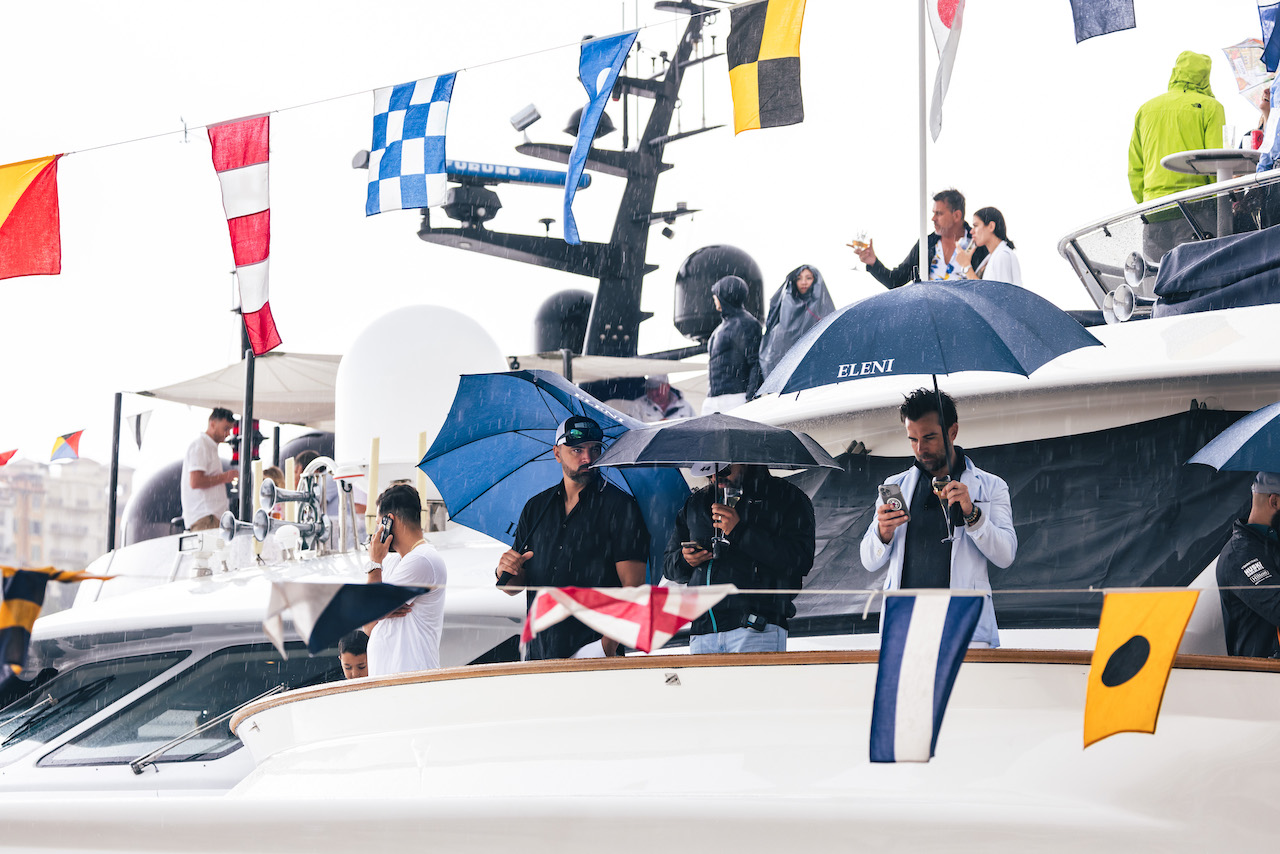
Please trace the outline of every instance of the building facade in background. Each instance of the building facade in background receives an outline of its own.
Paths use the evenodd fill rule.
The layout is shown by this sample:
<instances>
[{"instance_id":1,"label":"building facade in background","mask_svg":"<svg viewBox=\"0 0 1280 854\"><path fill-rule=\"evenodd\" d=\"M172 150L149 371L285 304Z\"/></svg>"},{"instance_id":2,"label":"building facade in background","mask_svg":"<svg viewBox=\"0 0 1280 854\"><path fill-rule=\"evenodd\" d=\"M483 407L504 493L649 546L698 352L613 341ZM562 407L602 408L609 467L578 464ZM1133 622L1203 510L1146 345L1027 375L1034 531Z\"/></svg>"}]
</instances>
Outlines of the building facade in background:
<instances>
[{"instance_id":1,"label":"building facade in background","mask_svg":"<svg viewBox=\"0 0 1280 854\"><path fill-rule=\"evenodd\" d=\"M21 567L53 566L64 570L81 570L106 551L110 468L92 460L80 459L58 464L46 464L18 458L0 469L0 564ZM131 493L133 469L120 467L115 525L118 542L123 511Z\"/></svg>"}]
</instances>

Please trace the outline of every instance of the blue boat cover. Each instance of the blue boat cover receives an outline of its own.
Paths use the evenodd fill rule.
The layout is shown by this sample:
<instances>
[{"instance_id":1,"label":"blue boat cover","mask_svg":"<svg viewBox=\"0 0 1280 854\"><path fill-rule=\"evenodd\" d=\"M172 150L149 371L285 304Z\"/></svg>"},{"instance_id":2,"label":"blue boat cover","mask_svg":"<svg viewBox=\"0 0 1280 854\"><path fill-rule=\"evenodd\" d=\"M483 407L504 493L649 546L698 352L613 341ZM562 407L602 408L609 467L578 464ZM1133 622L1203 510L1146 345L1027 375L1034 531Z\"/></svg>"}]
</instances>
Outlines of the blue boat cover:
<instances>
[{"instance_id":1,"label":"blue boat cover","mask_svg":"<svg viewBox=\"0 0 1280 854\"><path fill-rule=\"evenodd\" d=\"M1234 307L1280 303L1280 225L1258 231L1181 244L1164 256L1156 281L1155 292L1159 298L1153 310L1154 318Z\"/></svg>"}]
</instances>

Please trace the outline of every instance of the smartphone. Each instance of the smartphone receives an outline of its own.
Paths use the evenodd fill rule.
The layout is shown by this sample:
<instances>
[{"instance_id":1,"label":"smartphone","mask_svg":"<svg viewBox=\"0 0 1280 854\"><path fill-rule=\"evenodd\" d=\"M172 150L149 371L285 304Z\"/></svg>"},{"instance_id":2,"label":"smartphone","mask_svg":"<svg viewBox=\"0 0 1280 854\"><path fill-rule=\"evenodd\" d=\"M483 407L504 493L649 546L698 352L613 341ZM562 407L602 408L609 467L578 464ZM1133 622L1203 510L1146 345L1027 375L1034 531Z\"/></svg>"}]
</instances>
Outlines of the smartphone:
<instances>
[{"instance_id":1,"label":"smartphone","mask_svg":"<svg viewBox=\"0 0 1280 854\"><path fill-rule=\"evenodd\" d=\"M392 516L388 514L383 516L381 520L379 538L381 542L385 542L392 536Z\"/></svg>"},{"instance_id":2,"label":"smartphone","mask_svg":"<svg viewBox=\"0 0 1280 854\"><path fill-rule=\"evenodd\" d=\"M894 510L906 511L906 502L900 486L896 484L882 484L879 488L879 493L881 500L884 504L888 505ZM909 520L909 513L907 517Z\"/></svg>"},{"instance_id":3,"label":"smartphone","mask_svg":"<svg viewBox=\"0 0 1280 854\"><path fill-rule=\"evenodd\" d=\"M698 549L703 550L707 550L706 546L696 541L686 541L681 543L682 548Z\"/></svg>"}]
</instances>

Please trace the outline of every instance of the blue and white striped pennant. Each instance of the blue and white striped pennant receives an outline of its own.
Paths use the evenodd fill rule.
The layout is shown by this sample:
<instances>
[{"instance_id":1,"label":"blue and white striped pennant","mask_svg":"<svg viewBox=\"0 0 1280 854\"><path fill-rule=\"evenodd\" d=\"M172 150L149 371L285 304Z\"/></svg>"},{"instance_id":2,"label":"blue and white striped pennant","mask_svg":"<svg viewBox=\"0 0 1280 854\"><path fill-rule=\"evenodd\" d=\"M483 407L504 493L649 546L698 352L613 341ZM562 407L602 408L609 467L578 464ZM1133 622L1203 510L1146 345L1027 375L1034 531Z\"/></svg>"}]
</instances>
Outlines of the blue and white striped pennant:
<instances>
[{"instance_id":1,"label":"blue and white striped pennant","mask_svg":"<svg viewBox=\"0 0 1280 854\"><path fill-rule=\"evenodd\" d=\"M983 604L983 595L916 594L887 596L881 619L881 645L871 726L870 755L871 762L927 762L934 754L936 743L953 684L979 619Z\"/></svg>"}]
</instances>

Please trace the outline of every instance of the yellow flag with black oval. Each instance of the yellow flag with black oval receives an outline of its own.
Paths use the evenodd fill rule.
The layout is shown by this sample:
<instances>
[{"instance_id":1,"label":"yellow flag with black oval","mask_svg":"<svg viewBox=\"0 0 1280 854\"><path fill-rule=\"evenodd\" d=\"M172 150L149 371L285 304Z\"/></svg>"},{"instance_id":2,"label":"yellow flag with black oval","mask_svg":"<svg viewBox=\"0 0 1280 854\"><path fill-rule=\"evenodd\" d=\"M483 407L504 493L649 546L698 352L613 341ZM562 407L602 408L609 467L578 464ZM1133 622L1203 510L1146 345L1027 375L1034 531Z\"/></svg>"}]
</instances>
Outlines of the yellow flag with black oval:
<instances>
[{"instance_id":1,"label":"yellow flag with black oval","mask_svg":"<svg viewBox=\"0 0 1280 854\"><path fill-rule=\"evenodd\" d=\"M1174 658L1198 597L1198 590L1160 592L1107 593L1100 618L1098 639L1091 662L1084 719L1084 747L1119 732L1154 733L1166 685Z\"/></svg>"}]
</instances>

